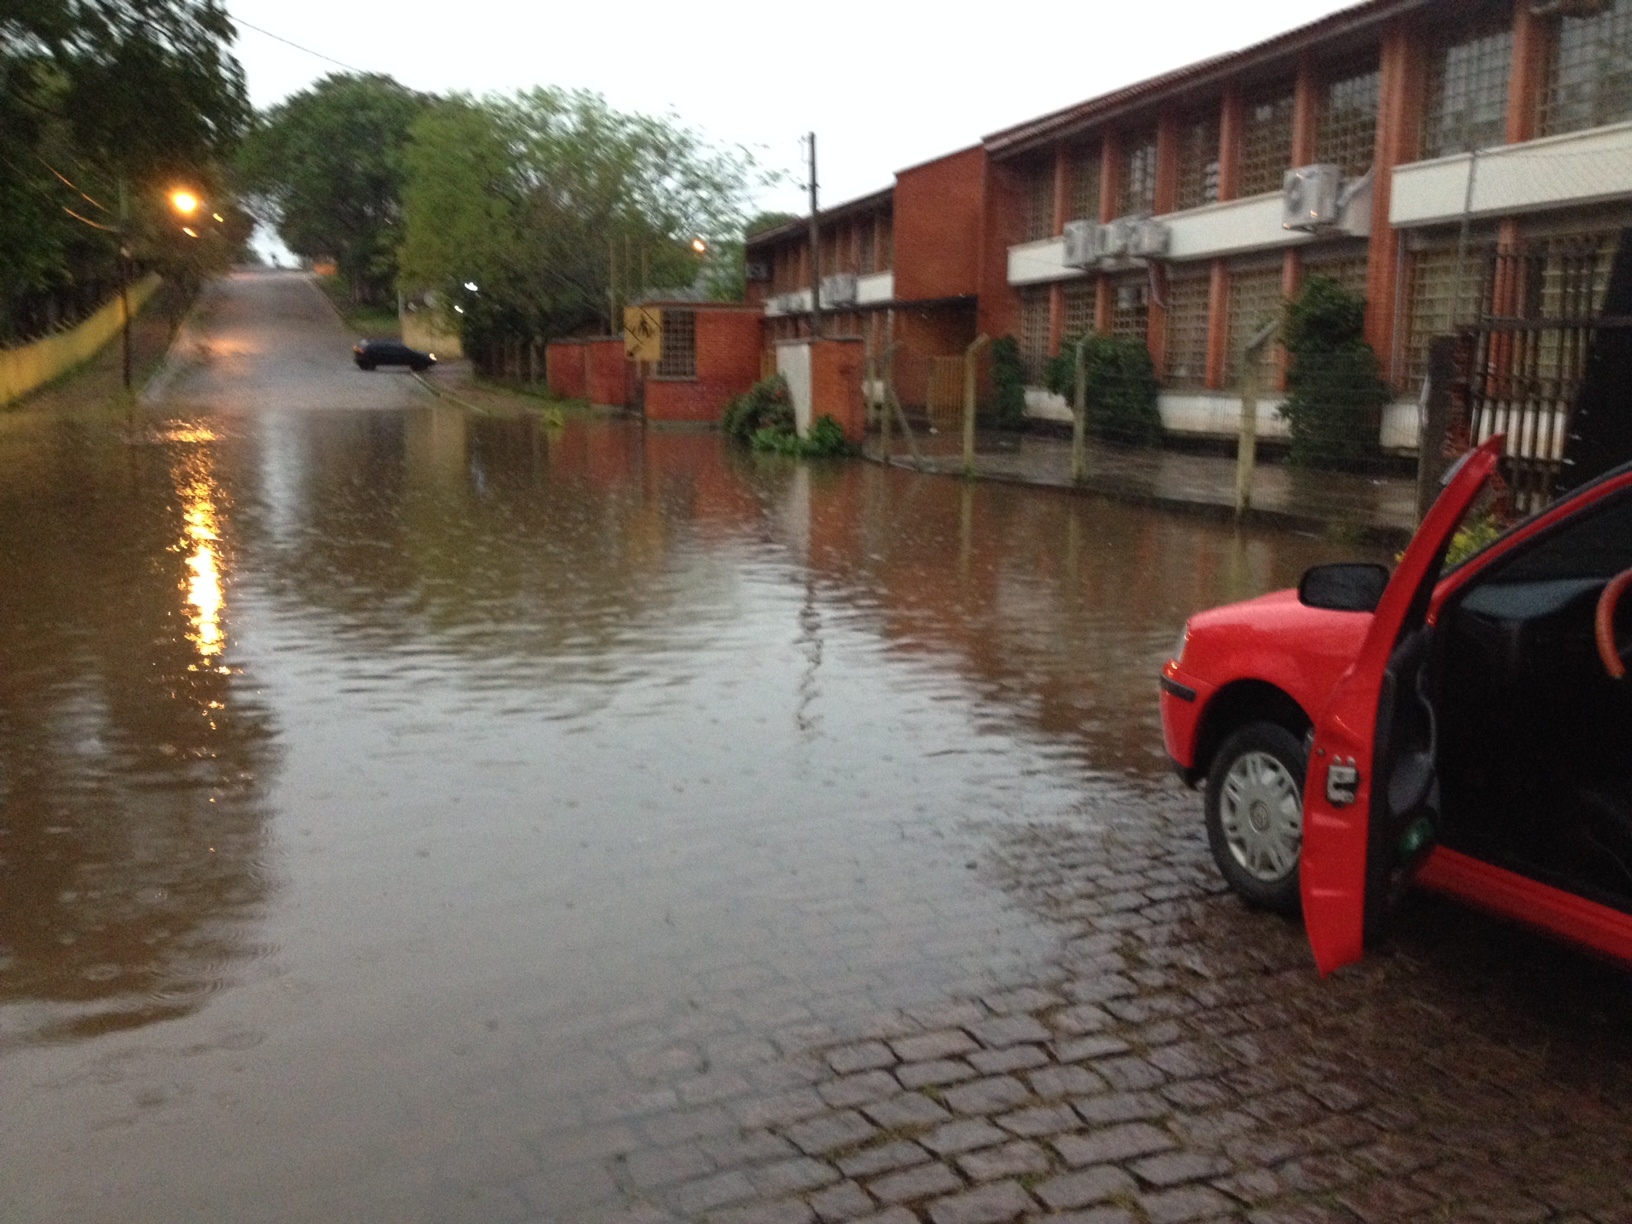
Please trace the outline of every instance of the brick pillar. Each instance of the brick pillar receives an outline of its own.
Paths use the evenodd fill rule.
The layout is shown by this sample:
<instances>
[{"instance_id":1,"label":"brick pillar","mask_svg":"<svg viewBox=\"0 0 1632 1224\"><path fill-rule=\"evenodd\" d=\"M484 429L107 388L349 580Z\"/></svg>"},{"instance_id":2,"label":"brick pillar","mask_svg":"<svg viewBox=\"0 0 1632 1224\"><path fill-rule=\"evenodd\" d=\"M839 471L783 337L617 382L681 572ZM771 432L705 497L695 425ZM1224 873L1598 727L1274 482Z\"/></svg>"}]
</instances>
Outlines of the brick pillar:
<instances>
[{"instance_id":1,"label":"brick pillar","mask_svg":"<svg viewBox=\"0 0 1632 1224\"><path fill-rule=\"evenodd\" d=\"M1393 359L1395 334L1405 321L1395 318L1402 236L1388 224L1393 166L1413 160L1417 154L1423 87L1421 58L1414 47L1409 26L1396 21L1384 35L1381 46L1379 110L1372 189L1372 231L1368 249L1366 334L1391 382L1399 376Z\"/></svg>"},{"instance_id":2,"label":"brick pillar","mask_svg":"<svg viewBox=\"0 0 1632 1224\"><path fill-rule=\"evenodd\" d=\"M1531 4L1519 3L1514 5L1513 39L1505 138L1508 143L1527 141L1537 136L1538 107L1544 79L1547 32L1543 20L1532 15Z\"/></svg>"},{"instance_id":3,"label":"brick pillar","mask_svg":"<svg viewBox=\"0 0 1632 1224\"><path fill-rule=\"evenodd\" d=\"M1206 388L1215 390L1223 388L1228 339L1228 275L1226 261L1219 259L1212 262L1209 290L1209 320L1206 365Z\"/></svg>"},{"instance_id":4,"label":"brick pillar","mask_svg":"<svg viewBox=\"0 0 1632 1224\"><path fill-rule=\"evenodd\" d=\"M1101 143L1101 186L1100 221L1106 223L1116 219L1120 186L1120 141L1114 129L1106 132Z\"/></svg>"},{"instance_id":5,"label":"brick pillar","mask_svg":"<svg viewBox=\"0 0 1632 1224\"><path fill-rule=\"evenodd\" d=\"M1305 58L1299 62L1295 80L1292 134L1291 165L1297 167L1308 165L1316 161L1316 141L1319 101L1319 83L1312 64Z\"/></svg>"},{"instance_id":6,"label":"brick pillar","mask_svg":"<svg viewBox=\"0 0 1632 1224\"><path fill-rule=\"evenodd\" d=\"M1289 301L1296 297L1301 287L1303 276L1303 261L1301 248L1291 247L1283 252L1282 285L1282 296ZM1284 347L1278 344L1274 348L1275 362L1275 389L1284 391L1286 386L1286 375L1289 362L1289 355Z\"/></svg>"},{"instance_id":7,"label":"brick pillar","mask_svg":"<svg viewBox=\"0 0 1632 1224\"><path fill-rule=\"evenodd\" d=\"M1048 349L1050 356L1058 354L1062 338L1064 321L1064 287L1062 282L1056 282L1049 286L1049 326Z\"/></svg>"},{"instance_id":8,"label":"brick pillar","mask_svg":"<svg viewBox=\"0 0 1632 1224\"><path fill-rule=\"evenodd\" d=\"M1219 200L1224 201L1235 199L1238 193L1240 151L1245 114L1243 97L1238 86L1228 86L1221 102L1219 173Z\"/></svg>"},{"instance_id":9,"label":"brick pillar","mask_svg":"<svg viewBox=\"0 0 1632 1224\"><path fill-rule=\"evenodd\" d=\"M1069 218L1069 175L1070 171L1068 151L1065 142L1060 142L1055 149L1052 234L1059 237L1063 232L1063 226Z\"/></svg>"}]
</instances>

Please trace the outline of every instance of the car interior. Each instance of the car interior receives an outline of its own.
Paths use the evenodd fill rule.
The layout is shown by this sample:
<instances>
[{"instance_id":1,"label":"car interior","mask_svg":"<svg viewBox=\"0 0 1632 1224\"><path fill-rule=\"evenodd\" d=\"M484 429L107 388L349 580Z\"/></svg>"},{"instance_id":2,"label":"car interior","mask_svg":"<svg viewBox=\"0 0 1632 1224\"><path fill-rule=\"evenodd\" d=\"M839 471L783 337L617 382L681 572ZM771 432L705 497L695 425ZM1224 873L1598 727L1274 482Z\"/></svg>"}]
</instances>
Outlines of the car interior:
<instances>
[{"instance_id":1,"label":"car interior","mask_svg":"<svg viewBox=\"0 0 1632 1224\"><path fill-rule=\"evenodd\" d=\"M1601 597L1616 576L1632 568L1632 491L1623 490L1562 524L1481 573L1442 609L1427 666L1416 672L1432 702L1402 702L1402 708L1416 707L1414 742L1438 740L1436 793L1417 800L1438 809L1439 842L1472 856L1632 914L1632 678L1613 679L1598 644L1596 625ZM1612 619L1615 651L1623 660L1632 654L1632 597L1620 597ZM1398 751L1394 772L1409 775L1410 750Z\"/></svg>"}]
</instances>

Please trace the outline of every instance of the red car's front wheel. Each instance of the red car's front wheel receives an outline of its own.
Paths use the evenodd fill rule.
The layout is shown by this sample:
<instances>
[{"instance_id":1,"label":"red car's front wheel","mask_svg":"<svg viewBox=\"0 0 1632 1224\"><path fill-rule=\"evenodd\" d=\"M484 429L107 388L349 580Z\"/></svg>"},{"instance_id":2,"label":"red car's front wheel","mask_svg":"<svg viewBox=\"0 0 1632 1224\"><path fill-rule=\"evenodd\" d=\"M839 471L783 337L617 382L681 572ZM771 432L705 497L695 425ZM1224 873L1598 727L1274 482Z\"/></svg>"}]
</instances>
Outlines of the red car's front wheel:
<instances>
[{"instance_id":1,"label":"red car's front wheel","mask_svg":"<svg viewBox=\"0 0 1632 1224\"><path fill-rule=\"evenodd\" d=\"M1298 862L1302 839L1302 790L1305 774L1304 748L1290 730L1276 723L1261 721L1247 724L1233 733L1220 746L1209 771L1205 796L1206 827L1213 858L1233 890L1251 905L1283 913L1297 913L1300 903Z\"/></svg>"}]
</instances>

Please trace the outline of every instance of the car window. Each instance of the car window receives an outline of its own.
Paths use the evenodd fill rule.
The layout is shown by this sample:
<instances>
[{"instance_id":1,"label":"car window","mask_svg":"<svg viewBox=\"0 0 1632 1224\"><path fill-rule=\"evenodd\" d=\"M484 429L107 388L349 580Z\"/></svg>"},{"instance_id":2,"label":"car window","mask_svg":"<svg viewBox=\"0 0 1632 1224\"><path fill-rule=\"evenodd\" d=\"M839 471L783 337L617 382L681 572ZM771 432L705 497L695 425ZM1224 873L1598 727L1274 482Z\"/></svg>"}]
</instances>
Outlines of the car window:
<instances>
[{"instance_id":1,"label":"car window","mask_svg":"<svg viewBox=\"0 0 1632 1224\"><path fill-rule=\"evenodd\" d=\"M1489 579L1504 583L1565 582L1573 580L1602 581L1632 567L1632 494L1623 493L1605 498L1600 505L1582 513L1497 567Z\"/></svg>"}]
</instances>

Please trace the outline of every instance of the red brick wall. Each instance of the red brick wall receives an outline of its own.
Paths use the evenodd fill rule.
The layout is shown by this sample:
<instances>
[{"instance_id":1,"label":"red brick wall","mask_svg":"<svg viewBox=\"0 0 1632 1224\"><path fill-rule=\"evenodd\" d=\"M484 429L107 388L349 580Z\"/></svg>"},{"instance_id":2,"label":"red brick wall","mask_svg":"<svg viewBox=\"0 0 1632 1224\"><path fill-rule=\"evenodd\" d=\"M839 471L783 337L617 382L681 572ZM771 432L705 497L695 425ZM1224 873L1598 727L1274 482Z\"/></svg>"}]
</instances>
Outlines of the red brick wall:
<instances>
[{"instance_id":1,"label":"red brick wall","mask_svg":"<svg viewBox=\"0 0 1632 1224\"><path fill-rule=\"evenodd\" d=\"M1018 325L1017 297L1008 284L1008 247L1022 240L1024 231L1025 201L1022 184L1015 170L1004 162L987 161L985 176L985 213L980 245L978 329L994 339L1014 332Z\"/></svg>"},{"instance_id":2,"label":"red brick wall","mask_svg":"<svg viewBox=\"0 0 1632 1224\"><path fill-rule=\"evenodd\" d=\"M697 376L693 379L661 379L649 375L645 387L645 414L648 420L719 423L728 399L749 389L760 377L761 315L756 308L695 306Z\"/></svg>"},{"instance_id":3,"label":"red brick wall","mask_svg":"<svg viewBox=\"0 0 1632 1224\"><path fill-rule=\"evenodd\" d=\"M546 349L546 383L551 394L559 398L582 399L587 397L586 360L586 346L581 340L550 341Z\"/></svg>"},{"instance_id":4,"label":"red brick wall","mask_svg":"<svg viewBox=\"0 0 1632 1224\"><path fill-rule=\"evenodd\" d=\"M585 351L586 381L585 397L592 403L622 407L628 404L627 381L627 361L622 338L613 337L586 341L583 346Z\"/></svg>"},{"instance_id":5,"label":"red brick wall","mask_svg":"<svg viewBox=\"0 0 1632 1224\"><path fill-rule=\"evenodd\" d=\"M924 300L977 293L980 287L979 261L986 154L978 145L898 173L894 194L894 289L898 301Z\"/></svg>"}]
</instances>

